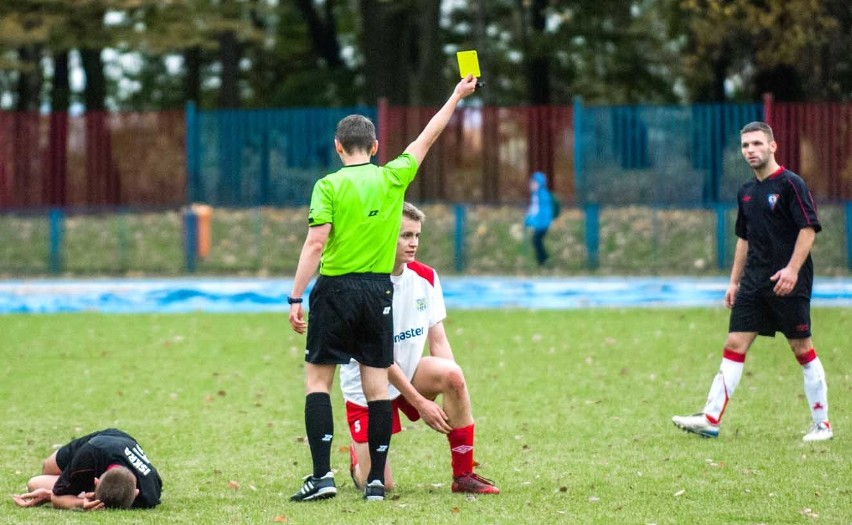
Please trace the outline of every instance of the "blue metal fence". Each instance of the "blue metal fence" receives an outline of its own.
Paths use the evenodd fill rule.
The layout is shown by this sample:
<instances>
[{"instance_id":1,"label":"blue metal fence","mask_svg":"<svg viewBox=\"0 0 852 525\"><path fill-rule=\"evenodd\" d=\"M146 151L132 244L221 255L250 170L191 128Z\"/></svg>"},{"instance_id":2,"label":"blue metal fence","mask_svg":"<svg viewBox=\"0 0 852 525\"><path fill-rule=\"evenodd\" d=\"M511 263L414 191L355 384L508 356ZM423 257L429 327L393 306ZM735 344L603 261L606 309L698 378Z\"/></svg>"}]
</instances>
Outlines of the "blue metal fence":
<instances>
[{"instance_id":1,"label":"blue metal fence","mask_svg":"<svg viewBox=\"0 0 852 525\"><path fill-rule=\"evenodd\" d=\"M747 122L763 119L763 106L756 104L699 105L681 106L583 106L580 100L575 105L575 163L576 199L579 204L624 205L634 204L692 206L707 206L720 202L733 202L739 185L749 176L749 168L742 160L739 148L738 131Z\"/></svg>"},{"instance_id":2,"label":"blue metal fence","mask_svg":"<svg viewBox=\"0 0 852 525\"><path fill-rule=\"evenodd\" d=\"M333 148L334 133L337 122L345 116L354 113L362 114L376 121L376 109L372 107L314 109L234 110L199 110L191 103L187 108L187 194L190 202L204 202L221 206L299 205L308 202L313 184L319 177L338 168L341 164Z\"/></svg>"}]
</instances>

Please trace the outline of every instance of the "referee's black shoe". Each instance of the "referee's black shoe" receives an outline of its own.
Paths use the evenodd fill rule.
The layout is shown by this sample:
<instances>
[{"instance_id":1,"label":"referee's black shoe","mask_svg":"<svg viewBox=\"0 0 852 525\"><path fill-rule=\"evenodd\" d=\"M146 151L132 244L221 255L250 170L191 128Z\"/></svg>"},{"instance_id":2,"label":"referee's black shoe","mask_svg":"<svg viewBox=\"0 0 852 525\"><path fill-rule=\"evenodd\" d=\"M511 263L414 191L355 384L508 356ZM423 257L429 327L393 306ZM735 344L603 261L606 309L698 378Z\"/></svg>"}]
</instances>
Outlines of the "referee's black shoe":
<instances>
[{"instance_id":1,"label":"referee's black shoe","mask_svg":"<svg viewBox=\"0 0 852 525\"><path fill-rule=\"evenodd\" d=\"M384 500L385 492L385 488L383 484L380 480L373 480L368 483L365 487L364 492L364 499L368 501L380 501Z\"/></svg>"},{"instance_id":2,"label":"referee's black shoe","mask_svg":"<svg viewBox=\"0 0 852 525\"><path fill-rule=\"evenodd\" d=\"M327 474L317 479L311 475L306 476L303 480L303 485L301 489L289 499L295 502L316 500L327 499L335 497L337 493L334 480L333 472L329 471Z\"/></svg>"}]
</instances>

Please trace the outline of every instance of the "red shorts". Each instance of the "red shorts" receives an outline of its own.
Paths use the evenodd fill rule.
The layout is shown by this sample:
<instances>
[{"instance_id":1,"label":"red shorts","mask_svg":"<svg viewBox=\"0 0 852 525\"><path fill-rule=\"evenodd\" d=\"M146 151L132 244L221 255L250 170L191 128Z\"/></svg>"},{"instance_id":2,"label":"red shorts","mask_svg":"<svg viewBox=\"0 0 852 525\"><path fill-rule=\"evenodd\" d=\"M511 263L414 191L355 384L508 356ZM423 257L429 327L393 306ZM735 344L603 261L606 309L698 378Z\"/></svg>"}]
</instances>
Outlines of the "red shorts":
<instances>
[{"instance_id":1,"label":"red shorts","mask_svg":"<svg viewBox=\"0 0 852 525\"><path fill-rule=\"evenodd\" d=\"M348 401L346 403L346 414L352 440L357 443L366 443L368 440L368 407L355 404ZM403 412L409 420L413 422L419 420L420 416L418 412L407 400L404 396L400 396L392 401L393 410L392 413L392 433L395 434L401 431L401 426L399 412Z\"/></svg>"}]
</instances>

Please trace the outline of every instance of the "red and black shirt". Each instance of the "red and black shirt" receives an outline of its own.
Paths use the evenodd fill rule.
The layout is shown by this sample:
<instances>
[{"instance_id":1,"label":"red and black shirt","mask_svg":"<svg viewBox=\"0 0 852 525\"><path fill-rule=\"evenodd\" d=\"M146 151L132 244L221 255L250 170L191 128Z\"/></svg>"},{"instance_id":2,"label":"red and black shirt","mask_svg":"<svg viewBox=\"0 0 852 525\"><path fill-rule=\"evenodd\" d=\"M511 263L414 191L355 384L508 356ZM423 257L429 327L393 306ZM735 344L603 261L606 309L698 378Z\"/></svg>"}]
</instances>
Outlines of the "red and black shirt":
<instances>
[{"instance_id":1,"label":"red and black shirt","mask_svg":"<svg viewBox=\"0 0 852 525\"><path fill-rule=\"evenodd\" d=\"M738 192L738 213L735 228L736 235L749 243L745 270L741 285L756 290L775 286L769 278L789 263L800 229L812 228L818 233L821 229L815 204L811 194L802 178L782 166L768 177L761 181L756 178L744 184ZM813 278L813 264L810 253L799 271L799 278L793 294L810 296Z\"/></svg>"},{"instance_id":2,"label":"red and black shirt","mask_svg":"<svg viewBox=\"0 0 852 525\"><path fill-rule=\"evenodd\" d=\"M94 478L99 477L113 465L125 466L136 476L139 493L133 503L133 508L150 508L159 505L162 488L162 480L144 452L133 437L118 429L105 429L74 440L57 451L57 463L62 471L53 488L53 493L57 495L78 495L82 492L94 492Z\"/></svg>"}]
</instances>

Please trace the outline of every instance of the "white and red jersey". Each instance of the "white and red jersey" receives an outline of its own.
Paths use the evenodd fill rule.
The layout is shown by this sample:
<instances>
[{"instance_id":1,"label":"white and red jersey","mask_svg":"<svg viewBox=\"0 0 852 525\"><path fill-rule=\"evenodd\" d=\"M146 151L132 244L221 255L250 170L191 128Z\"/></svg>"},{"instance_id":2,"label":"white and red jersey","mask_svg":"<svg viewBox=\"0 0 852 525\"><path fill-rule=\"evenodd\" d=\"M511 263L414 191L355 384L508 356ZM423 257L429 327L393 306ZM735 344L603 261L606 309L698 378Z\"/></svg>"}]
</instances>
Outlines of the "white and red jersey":
<instances>
[{"instance_id":1,"label":"white and red jersey","mask_svg":"<svg viewBox=\"0 0 852 525\"><path fill-rule=\"evenodd\" d=\"M413 378L427 340L429 329L443 320L447 315L438 274L431 267L415 261L405 265L402 274L398 276L390 275L394 288L393 306L394 346L394 360L409 380ZM340 366L340 375L341 389L345 400L362 406L368 405L362 389L359 365L355 360L350 360L349 364ZM389 399L395 399L401 393L391 384L389 390Z\"/></svg>"}]
</instances>

